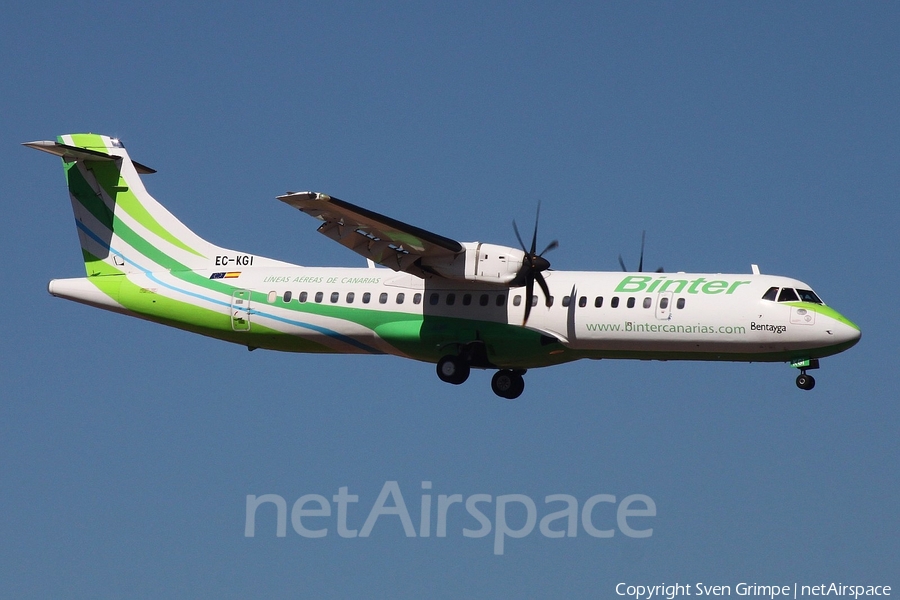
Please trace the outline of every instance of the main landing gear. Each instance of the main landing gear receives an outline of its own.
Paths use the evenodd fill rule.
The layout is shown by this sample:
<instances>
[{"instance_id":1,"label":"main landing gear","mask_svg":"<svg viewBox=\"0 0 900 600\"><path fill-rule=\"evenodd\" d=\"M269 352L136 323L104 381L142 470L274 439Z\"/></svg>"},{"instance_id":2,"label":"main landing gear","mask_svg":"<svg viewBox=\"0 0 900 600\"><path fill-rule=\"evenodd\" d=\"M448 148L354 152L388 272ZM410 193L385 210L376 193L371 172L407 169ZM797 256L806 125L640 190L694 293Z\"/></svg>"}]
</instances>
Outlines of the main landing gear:
<instances>
[{"instance_id":1,"label":"main landing gear","mask_svg":"<svg viewBox=\"0 0 900 600\"><path fill-rule=\"evenodd\" d=\"M437 364L436 370L439 378L443 381L450 384L459 385L466 381L470 373L470 364L461 357L448 355L441 358Z\"/></svg>"},{"instance_id":2,"label":"main landing gear","mask_svg":"<svg viewBox=\"0 0 900 600\"><path fill-rule=\"evenodd\" d=\"M514 399L520 396L524 390L525 385L523 376L526 371L522 369L511 370L507 369L501 369L492 377L491 388L496 395L506 399ZM442 381L455 385L461 384L467 380L470 374L471 367L469 362L461 356L448 355L441 358L437 363L436 370L438 376Z\"/></svg>"},{"instance_id":3,"label":"main landing gear","mask_svg":"<svg viewBox=\"0 0 900 600\"><path fill-rule=\"evenodd\" d=\"M491 387L495 394L503 398L510 399L514 399L520 396L524 390L525 385L523 377L524 370L509 370L505 369L497 372L492 378Z\"/></svg>"}]
</instances>

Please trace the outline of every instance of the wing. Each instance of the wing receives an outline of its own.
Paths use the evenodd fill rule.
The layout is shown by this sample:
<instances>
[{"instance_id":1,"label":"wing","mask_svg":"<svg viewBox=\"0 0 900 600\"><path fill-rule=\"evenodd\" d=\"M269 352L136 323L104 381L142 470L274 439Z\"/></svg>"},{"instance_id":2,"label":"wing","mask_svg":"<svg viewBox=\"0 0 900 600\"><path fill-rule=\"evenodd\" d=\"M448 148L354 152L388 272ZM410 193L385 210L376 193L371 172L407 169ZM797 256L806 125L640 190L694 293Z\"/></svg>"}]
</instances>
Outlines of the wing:
<instances>
[{"instance_id":1,"label":"wing","mask_svg":"<svg viewBox=\"0 0 900 600\"><path fill-rule=\"evenodd\" d=\"M419 276L434 272L422 263L450 261L466 250L459 242L410 225L327 195L315 192L297 192L278 196L278 199L324 222L317 230L323 234L368 259L397 271L404 271Z\"/></svg>"}]
</instances>

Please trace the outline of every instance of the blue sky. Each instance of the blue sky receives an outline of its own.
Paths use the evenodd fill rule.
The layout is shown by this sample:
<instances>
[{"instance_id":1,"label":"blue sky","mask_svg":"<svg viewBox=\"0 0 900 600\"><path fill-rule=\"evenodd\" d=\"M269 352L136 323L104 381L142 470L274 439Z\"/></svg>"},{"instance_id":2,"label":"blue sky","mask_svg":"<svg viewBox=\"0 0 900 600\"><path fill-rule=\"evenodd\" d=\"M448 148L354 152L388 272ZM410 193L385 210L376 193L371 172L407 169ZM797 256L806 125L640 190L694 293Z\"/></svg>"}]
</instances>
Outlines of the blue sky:
<instances>
[{"instance_id":1,"label":"blue sky","mask_svg":"<svg viewBox=\"0 0 900 600\"><path fill-rule=\"evenodd\" d=\"M900 8L891 3L763 3L447 4L215 5L43 2L10 6L0 24L0 133L7 220L0 242L8 286L0 358L0 594L10 597L615 597L615 583L900 584L898 497L898 320L889 309L898 293L897 194L900 189ZM198 233L222 245L306 265L361 266L359 257L315 233L315 222L274 199L286 190L317 189L452 238L514 245L513 218L527 231L540 200L542 241L561 240L550 258L556 269L616 270L618 253L636 267L642 229L647 231L645 263L672 271L749 272L751 265L808 282L826 301L860 325L864 335L858 347L822 362L814 392L800 392L788 365L621 362L576 363L528 373L526 393L514 403L495 398L482 371L458 388L439 382L431 366L388 357L340 357L257 352L51 298L46 281L84 273L60 165L18 143L85 130L121 137L133 158L160 171L145 178L148 190ZM305 494L335 495L342 486L360 497L347 522L359 529L386 481L397 481L417 527L423 480L432 482L431 495L526 494L546 514L545 496L648 495L658 507L650 538L548 538L537 533L507 541L503 556L493 555L493 536L467 539L460 531L478 526L465 512L451 513L447 538L406 538L399 517L383 516L368 538L342 539L331 527L326 538L275 537L273 513L260 512L257 536L244 537L246 495L279 494L290 504ZM595 511L599 523L615 524L613 507ZM510 524L522 523L525 513L509 509Z\"/></svg>"}]
</instances>

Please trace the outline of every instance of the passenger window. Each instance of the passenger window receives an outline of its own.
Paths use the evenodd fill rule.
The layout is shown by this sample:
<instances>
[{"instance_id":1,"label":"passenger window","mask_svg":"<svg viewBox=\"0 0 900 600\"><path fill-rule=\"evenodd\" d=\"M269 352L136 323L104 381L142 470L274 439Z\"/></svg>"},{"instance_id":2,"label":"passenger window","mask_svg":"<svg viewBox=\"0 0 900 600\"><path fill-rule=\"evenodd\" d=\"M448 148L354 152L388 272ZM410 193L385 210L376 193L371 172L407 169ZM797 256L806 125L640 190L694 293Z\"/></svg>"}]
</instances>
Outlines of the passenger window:
<instances>
[{"instance_id":1,"label":"passenger window","mask_svg":"<svg viewBox=\"0 0 900 600\"><path fill-rule=\"evenodd\" d=\"M465 293L462 300L463 305L468 306L471 304L472 299L472 295L468 293Z\"/></svg>"},{"instance_id":2,"label":"passenger window","mask_svg":"<svg viewBox=\"0 0 900 600\"><path fill-rule=\"evenodd\" d=\"M330 299L331 303L337 303L339 300L339 296L340 296L339 292L332 292L330 296Z\"/></svg>"},{"instance_id":3,"label":"passenger window","mask_svg":"<svg viewBox=\"0 0 900 600\"><path fill-rule=\"evenodd\" d=\"M517 307L521 305L522 296L520 295L516 295L513 299L513 305Z\"/></svg>"},{"instance_id":4,"label":"passenger window","mask_svg":"<svg viewBox=\"0 0 900 600\"><path fill-rule=\"evenodd\" d=\"M489 298L488 294L482 294L479 299L479 302L480 306L487 306L489 302Z\"/></svg>"},{"instance_id":5,"label":"passenger window","mask_svg":"<svg viewBox=\"0 0 900 600\"><path fill-rule=\"evenodd\" d=\"M634 308L636 301L634 297L629 297L627 300L627 307L630 308Z\"/></svg>"},{"instance_id":6,"label":"passenger window","mask_svg":"<svg viewBox=\"0 0 900 600\"><path fill-rule=\"evenodd\" d=\"M439 294L437 293L432 293L430 296L429 301L430 305L437 305L439 300Z\"/></svg>"},{"instance_id":7,"label":"passenger window","mask_svg":"<svg viewBox=\"0 0 900 600\"><path fill-rule=\"evenodd\" d=\"M531 300L531 306L533 307L537 306L538 300L538 299L537 295L532 295Z\"/></svg>"},{"instance_id":8,"label":"passenger window","mask_svg":"<svg viewBox=\"0 0 900 600\"><path fill-rule=\"evenodd\" d=\"M298 297L298 302L303 303L307 302L308 296L307 292L305 291L304 291L300 293Z\"/></svg>"},{"instance_id":9,"label":"passenger window","mask_svg":"<svg viewBox=\"0 0 900 600\"><path fill-rule=\"evenodd\" d=\"M647 309L651 308L652 302L651 298L650 297L646 297L643 302L643 308Z\"/></svg>"},{"instance_id":10,"label":"passenger window","mask_svg":"<svg viewBox=\"0 0 900 600\"><path fill-rule=\"evenodd\" d=\"M503 294L499 294L496 299L496 305L499 307L505 306L504 305L506 301L506 296Z\"/></svg>"},{"instance_id":11,"label":"passenger window","mask_svg":"<svg viewBox=\"0 0 900 600\"><path fill-rule=\"evenodd\" d=\"M613 297L611 301L611 307L613 308L617 308L619 304L619 298L617 297Z\"/></svg>"},{"instance_id":12,"label":"passenger window","mask_svg":"<svg viewBox=\"0 0 900 600\"><path fill-rule=\"evenodd\" d=\"M285 291L283 295L283 301L286 303L290 302L290 301L292 297L292 292L290 291Z\"/></svg>"},{"instance_id":13,"label":"passenger window","mask_svg":"<svg viewBox=\"0 0 900 600\"><path fill-rule=\"evenodd\" d=\"M598 308L602 307L603 303L603 296L599 296L595 298L594 305L597 309Z\"/></svg>"},{"instance_id":14,"label":"passenger window","mask_svg":"<svg viewBox=\"0 0 900 600\"><path fill-rule=\"evenodd\" d=\"M315 293L315 302L317 303L321 303L323 299L323 292L320 291Z\"/></svg>"},{"instance_id":15,"label":"passenger window","mask_svg":"<svg viewBox=\"0 0 900 600\"><path fill-rule=\"evenodd\" d=\"M413 299L413 303L416 305L420 304L422 299L422 294L420 293L415 293Z\"/></svg>"},{"instance_id":16,"label":"passenger window","mask_svg":"<svg viewBox=\"0 0 900 600\"><path fill-rule=\"evenodd\" d=\"M669 302L669 298L664 296L660 300L660 308L664 310L664 309L668 308Z\"/></svg>"},{"instance_id":17,"label":"passenger window","mask_svg":"<svg viewBox=\"0 0 900 600\"><path fill-rule=\"evenodd\" d=\"M800 301L794 289L790 288L782 288L778 300L779 302Z\"/></svg>"},{"instance_id":18,"label":"passenger window","mask_svg":"<svg viewBox=\"0 0 900 600\"><path fill-rule=\"evenodd\" d=\"M367 292L365 292L362 297L362 301L364 304L368 304L370 302L371 298L371 293Z\"/></svg>"},{"instance_id":19,"label":"passenger window","mask_svg":"<svg viewBox=\"0 0 900 600\"><path fill-rule=\"evenodd\" d=\"M685 299L683 298L679 298L676 303L677 308L679 309L683 309L685 305Z\"/></svg>"},{"instance_id":20,"label":"passenger window","mask_svg":"<svg viewBox=\"0 0 900 600\"><path fill-rule=\"evenodd\" d=\"M561 302L563 307L567 307L570 305L571 301L571 297L570 296L566 296L562 298Z\"/></svg>"},{"instance_id":21,"label":"passenger window","mask_svg":"<svg viewBox=\"0 0 900 600\"><path fill-rule=\"evenodd\" d=\"M386 293L381 293L379 296L379 303L382 304L386 304L388 299L388 294Z\"/></svg>"},{"instance_id":22,"label":"passenger window","mask_svg":"<svg viewBox=\"0 0 900 600\"><path fill-rule=\"evenodd\" d=\"M813 303L818 304L824 304L819 298L813 291L809 290L798 289L797 292L799 294L801 301Z\"/></svg>"},{"instance_id":23,"label":"passenger window","mask_svg":"<svg viewBox=\"0 0 900 600\"><path fill-rule=\"evenodd\" d=\"M396 303L399 305L404 303L405 298L405 294L403 293L398 293L396 297Z\"/></svg>"},{"instance_id":24,"label":"passenger window","mask_svg":"<svg viewBox=\"0 0 900 600\"><path fill-rule=\"evenodd\" d=\"M547 297L545 303L547 307L552 307L552 306L554 302L554 298L551 294L551 296Z\"/></svg>"},{"instance_id":25,"label":"passenger window","mask_svg":"<svg viewBox=\"0 0 900 600\"><path fill-rule=\"evenodd\" d=\"M580 298L578 303L579 307L586 307L587 301L587 297L584 296L580 297Z\"/></svg>"},{"instance_id":26,"label":"passenger window","mask_svg":"<svg viewBox=\"0 0 900 600\"><path fill-rule=\"evenodd\" d=\"M346 296L346 302L351 305L354 301L355 297L355 293L353 292L348 292Z\"/></svg>"},{"instance_id":27,"label":"passenger window","mask_svg":"<svg viewBox=\"0 0 900 600\"><path fill-rule=\"evenodd\" d=\"M270 291L267 296L267 300L269 303L273 303L276 301L277 297L277 293L274 291Z\"/></svg>"},{"instance_id":28,"label":"passenger window","mask_svg":"<svg viewBox=\"0 0 900 600\"><path fill-rule=\"evenodd\" d=\"M446 299L446 303L449 307L450 306L455 304L455 294L453 293L448 293Z\"/></svg>"},{"instance_id":29,"label":"passenger window","mask_svg":"<svg viewBox=\"0 0 900 600\"><path fill-rule=\"evenodd\" d=\"M779 287L770 287L762 297L763 300L772 301L774 302L776 300Z\"/></svg>"}]
</instances>

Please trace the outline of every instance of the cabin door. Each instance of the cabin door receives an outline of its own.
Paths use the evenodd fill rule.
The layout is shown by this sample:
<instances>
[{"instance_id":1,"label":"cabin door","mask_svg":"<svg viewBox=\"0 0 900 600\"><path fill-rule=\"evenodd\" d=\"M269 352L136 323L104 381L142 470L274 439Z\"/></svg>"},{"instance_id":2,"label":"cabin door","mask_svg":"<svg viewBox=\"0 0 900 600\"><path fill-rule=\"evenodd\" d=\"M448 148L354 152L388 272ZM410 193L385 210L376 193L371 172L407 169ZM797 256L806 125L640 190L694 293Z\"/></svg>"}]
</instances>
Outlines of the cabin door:
<instances>
[{"instance_id":1,"label":"cabin door","mask_svg":"<svg viewBox=\"0 0 900 600\"><path fill-rule=\"evenodd\" d=\"M233 331L249 331L250 327L250 290L240 289L235 289L232 295L231 306L231 323Z\"/></svg>"},{"instance_id":2,"label":"cabin door","mask_svg":"<svg viewBox=\"0 0 900 600\"><path fill-rule=\"evenodd\" d=\"M669 320L671 314L673 298L673 292L662 292L658 294L656 309L656 317L660 320Z\"/></svg>"}]
</instances>

